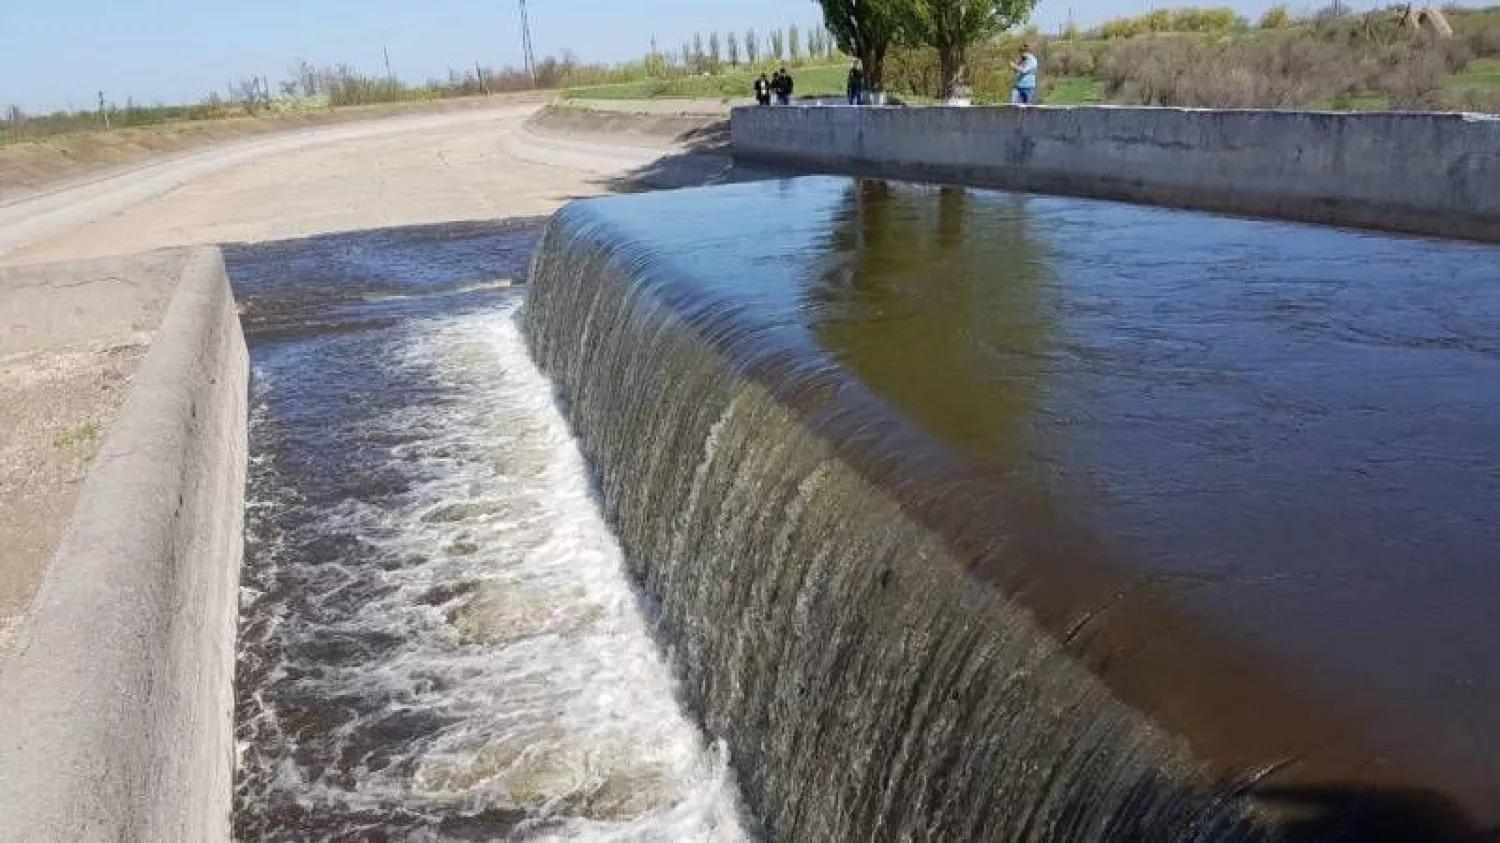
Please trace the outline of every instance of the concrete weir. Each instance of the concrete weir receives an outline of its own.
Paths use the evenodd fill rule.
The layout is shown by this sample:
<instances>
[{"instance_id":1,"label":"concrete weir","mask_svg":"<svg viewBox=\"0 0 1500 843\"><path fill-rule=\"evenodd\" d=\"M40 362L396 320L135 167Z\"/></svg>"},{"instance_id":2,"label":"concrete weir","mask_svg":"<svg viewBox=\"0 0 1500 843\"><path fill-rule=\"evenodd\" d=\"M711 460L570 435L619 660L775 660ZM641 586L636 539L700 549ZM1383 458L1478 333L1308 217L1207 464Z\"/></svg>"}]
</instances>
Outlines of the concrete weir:
<instances>
[{"instance_id":1,"label":"concrete weir","mask_svg":"<svg viewBox=\"0 0 1500 843\"><path fill-rule=\"evenodd\" d=\"M182 251L171 298L119 415L95 457L67 529L0 669L0 840L221 840L228 839L233 769L232 707L237 580L242 556L248 362L235 306L218 249ZM144 280L122 276L127 286Z\"/></svg>"},{"instance_id":2,"label":"concrete weir","mask_svg":"<svg viewBox=\"0 0 1500 843\"><path fill-rule=\"evenodd\" d=\"M732 117L735 158L834 171L1093 197L1312 222L1500 242L1500 118L1448 113L1358 113L1099 107L1064 108L736 108Z\"/></svg>"}]
</instances>

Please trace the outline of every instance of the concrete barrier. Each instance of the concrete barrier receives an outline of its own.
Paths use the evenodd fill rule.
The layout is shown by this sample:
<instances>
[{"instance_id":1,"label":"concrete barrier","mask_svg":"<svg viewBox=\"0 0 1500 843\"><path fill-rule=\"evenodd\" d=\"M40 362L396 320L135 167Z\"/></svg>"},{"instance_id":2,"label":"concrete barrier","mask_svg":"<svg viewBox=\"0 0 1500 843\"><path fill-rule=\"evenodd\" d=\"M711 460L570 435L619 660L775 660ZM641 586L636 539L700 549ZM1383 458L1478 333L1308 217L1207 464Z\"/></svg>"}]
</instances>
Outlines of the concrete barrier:
<instances>
[{"instance_id":1,"label":"concrete barrier","mask_svg":"<svg viewBox=\"0 0 1500 843\"><path fill-rule=\"evenodd\" d=\"M1098 107L1057 108L737 108L732 115L732 133L735 157L819 170L917 179L1111 199L1288 219L1500 242L1500 118L1437 113L1346 113Z\"/></svg>"},{"instance_id":2,"label":"concrete barrier","mask_svg":"<svg viewBox=\"0 0 1500 843\"><path fill-rule=\"evenodd\" d=\"M238 572L242 554L246 439L247 353L219 251L206 248L189 259L129 396L91 469L66 533L0 674L0 841L212 841L229 839L233 773L233 682Z\"/></svg>"}]
</instances>

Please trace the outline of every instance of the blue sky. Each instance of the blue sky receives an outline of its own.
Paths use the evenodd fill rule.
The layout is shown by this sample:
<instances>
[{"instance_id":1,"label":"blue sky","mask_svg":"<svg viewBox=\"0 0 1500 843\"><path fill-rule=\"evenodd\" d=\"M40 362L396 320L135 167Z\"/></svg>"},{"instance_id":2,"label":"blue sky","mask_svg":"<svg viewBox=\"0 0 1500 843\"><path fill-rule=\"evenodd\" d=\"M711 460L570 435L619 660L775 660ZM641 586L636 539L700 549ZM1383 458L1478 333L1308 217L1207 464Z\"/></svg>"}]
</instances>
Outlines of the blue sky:
<instances>
[{"instance_id":1,"label":"blue sky","mask_svg":"<svg viewBox=\"0 0 1500 843\"><path fill-rule=\"evenodd\" d=\"M411 82L446 76L448 68L520 64L517 0L89 0L0 0L0 107L16 103L30 110L91 107L100 89L114 102L186 102L247 76L264 75L276 83L299 57L318 64L344 62L369 72L382 70L381 45L389 47L394 73ZM805 27L821 21L813 0L529 0L537 56L571 50L582 60L620 61L643 55L654 34L665 48L676 48L696 31L770 29L796 22ZM1052 32L1071 14L1082 24L1150 9L1152 0L1041 0L1035 21ZM1237 8L1254 15L1275 0L1231 0Z\"/></svg>"}]
</instances>

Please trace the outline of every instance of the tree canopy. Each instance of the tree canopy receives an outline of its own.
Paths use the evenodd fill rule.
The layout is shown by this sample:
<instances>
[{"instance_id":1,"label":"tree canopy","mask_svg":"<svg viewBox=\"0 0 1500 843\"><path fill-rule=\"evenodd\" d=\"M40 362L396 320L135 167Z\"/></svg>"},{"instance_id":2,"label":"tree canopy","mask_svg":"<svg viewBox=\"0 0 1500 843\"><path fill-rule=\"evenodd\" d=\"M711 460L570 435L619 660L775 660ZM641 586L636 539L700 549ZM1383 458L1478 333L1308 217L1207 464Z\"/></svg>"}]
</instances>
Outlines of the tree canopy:
<instances>
[{"instance_id":1,"label":"tree canopy","mask_svg":"<svg viewBox=\"0 0 1500 843\"><path fill-rule=\"evenodd\" d=\"M900 40L910 14L910 0L815 0L822 8L826 27L844 53L859 58L864 66L867 83L872 90L883 90L882 73L885 55L892 45Z\"/></svg>"}]
</instances>

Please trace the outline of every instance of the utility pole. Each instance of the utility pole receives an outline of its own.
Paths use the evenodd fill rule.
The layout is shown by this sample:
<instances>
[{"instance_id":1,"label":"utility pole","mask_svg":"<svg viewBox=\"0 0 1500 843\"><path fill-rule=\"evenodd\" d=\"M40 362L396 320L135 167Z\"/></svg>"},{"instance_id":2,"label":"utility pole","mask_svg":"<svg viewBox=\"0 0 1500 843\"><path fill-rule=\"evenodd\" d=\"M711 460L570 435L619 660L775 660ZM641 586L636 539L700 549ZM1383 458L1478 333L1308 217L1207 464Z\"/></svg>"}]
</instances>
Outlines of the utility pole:
<instances>
[{"instance_id":1,"label":"utility pole","mask_svg":"<svg viewBox=\"0 0 1500 843\"><path fill-rule=\"evenodd\" d=\"M382 46L386 76L388 81L393 80L393 76L391 68L388 46Z\"/></svg>"},{"instance_id":2,"label":"utility pole","mask_svg":"<svg viewBox=\"0 0 1500 843\"><path fill-rule=\"evenodd\" d=\"M526 0L519 0L522 29L523 58L525 67L531 78L534 89L537 85L536 64L533 48Z\"/></svg>"}]
</instances>

